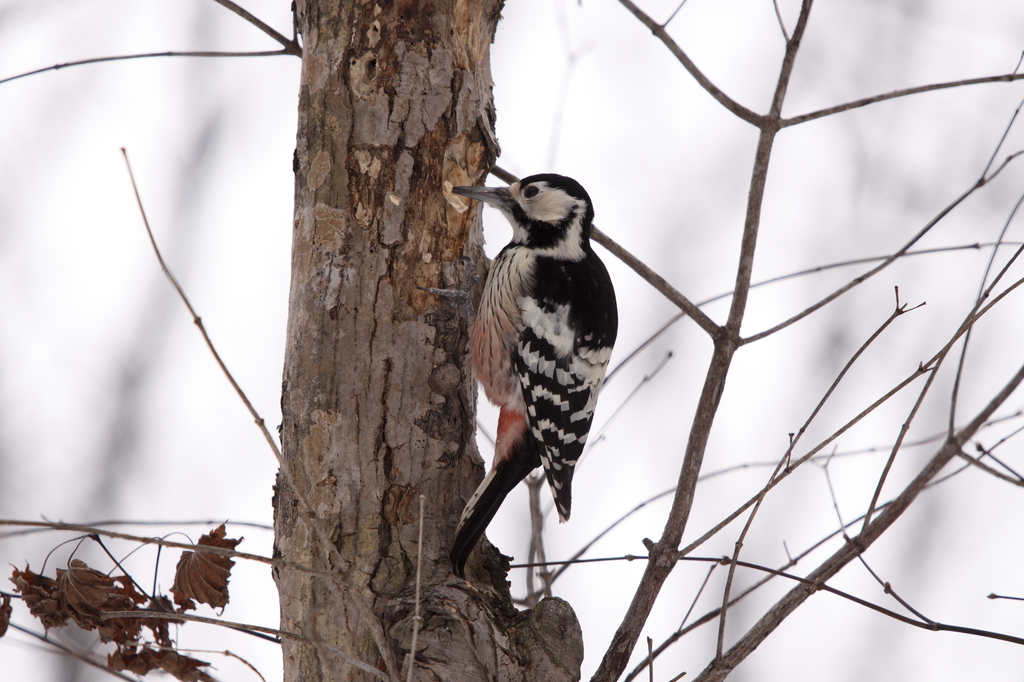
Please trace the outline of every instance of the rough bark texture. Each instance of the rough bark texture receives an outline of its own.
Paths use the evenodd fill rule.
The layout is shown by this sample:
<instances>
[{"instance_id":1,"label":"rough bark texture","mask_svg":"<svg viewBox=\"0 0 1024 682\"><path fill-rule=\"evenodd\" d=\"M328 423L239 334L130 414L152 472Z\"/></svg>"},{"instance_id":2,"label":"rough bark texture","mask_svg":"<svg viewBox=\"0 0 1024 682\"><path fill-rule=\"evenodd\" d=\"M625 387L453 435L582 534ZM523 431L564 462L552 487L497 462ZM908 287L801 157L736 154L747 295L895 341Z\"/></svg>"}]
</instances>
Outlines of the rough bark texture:
<instances>
[{"instance_id":1,"label":"rough bark texture","mask_svg":"<svg viewBox=\"0 0 1024 682\"><path fill-rule=\"evenodd\" d=\"M447 553L461 509L484 473L473 443L475 391L467 357L467 320L418 286L458 286L465 276L465 255L483 269L478 211L447 188L480 183L496 156L488 53L501 0L378 3L299 0L297 8L304 48L296 158L296 194L290 303L283 392L283 464L275 500L277 553L285 559L337 577L291 569L277 571L282 628L324 643L319 646L287 640L284 644L285 681L375 679L331 650L341 651L377 669L394 673L410 649L414 602L418 496L426 495L423 553L422 629L418 637L416 680L578 680L583 640L573 610L559 599L547 600L528 613L515 610L508 595L505 559L488 545L468 566L471 585L453 577Z\"/></svg>"}]
</instances>

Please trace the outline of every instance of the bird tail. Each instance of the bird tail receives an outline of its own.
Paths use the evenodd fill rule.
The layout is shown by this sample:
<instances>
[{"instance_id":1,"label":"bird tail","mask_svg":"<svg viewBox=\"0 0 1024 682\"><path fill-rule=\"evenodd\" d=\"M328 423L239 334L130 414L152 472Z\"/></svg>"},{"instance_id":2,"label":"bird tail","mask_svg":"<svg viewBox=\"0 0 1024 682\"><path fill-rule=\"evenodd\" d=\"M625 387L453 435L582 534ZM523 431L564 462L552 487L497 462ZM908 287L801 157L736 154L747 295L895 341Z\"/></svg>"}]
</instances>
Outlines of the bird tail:
<instances>
[{"instance_id":1,"label":"bird tail","mask_svg":"<svg viewBox=\"0 0 1024 682\"><path fill-rule=\"evenodd\" d=\"M535 468L540 465L539 444L529 433L517 444L511 456L494 465L472 496L463 511L450 552L450 557L454 572L461 578L465 577L464 568L469 555L480 539L508 493Z\"/></svg>"}]
</instances>

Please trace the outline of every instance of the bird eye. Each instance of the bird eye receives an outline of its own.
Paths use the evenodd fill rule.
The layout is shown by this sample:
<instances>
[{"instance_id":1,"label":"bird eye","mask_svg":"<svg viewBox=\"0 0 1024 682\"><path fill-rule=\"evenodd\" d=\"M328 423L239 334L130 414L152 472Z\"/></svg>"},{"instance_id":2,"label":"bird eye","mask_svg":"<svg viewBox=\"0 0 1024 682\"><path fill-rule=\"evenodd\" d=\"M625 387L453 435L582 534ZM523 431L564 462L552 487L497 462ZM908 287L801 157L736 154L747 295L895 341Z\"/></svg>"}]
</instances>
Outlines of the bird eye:
<instances>
[{"instance_id":1,"label":"bird eye","mask_svg":"<svg viewBox=\"0 0 1024 682\"><path fill-rule=\"evenodd\" d=\"M526 198L532 198L536 196L539 192L539 188L535 186L529 186L523 193Z\"/></svg>"}]
</instances>

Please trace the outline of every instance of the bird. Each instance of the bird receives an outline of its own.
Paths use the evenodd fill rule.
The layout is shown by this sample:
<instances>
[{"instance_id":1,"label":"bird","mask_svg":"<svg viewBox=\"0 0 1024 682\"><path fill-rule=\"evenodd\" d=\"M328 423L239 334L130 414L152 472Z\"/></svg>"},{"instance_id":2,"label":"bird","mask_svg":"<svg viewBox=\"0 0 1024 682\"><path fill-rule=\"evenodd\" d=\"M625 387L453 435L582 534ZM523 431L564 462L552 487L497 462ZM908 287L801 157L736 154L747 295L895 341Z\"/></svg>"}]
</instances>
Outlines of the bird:
<instances>
[{"instance_id":1,"label":"bird","mask_svg":"<svg viewBox=\"0 0 1024 682\"><path fill-rule=\"evenodd\" d=\"M618 317L614 288L607 269L590 244L594 210L589 194L576 179L547 173L529 176L506 187L452 187L452 192L499 209L512 226L512 239L492 261L470 333L470 351L473 371L489 401L500 409L492 468L464 507L449 554L454 573L463 579L468 558L508 493L533 470L542 465L561 523L570 517L573 472L585 445L617 333Z\"/></svg>"}]
</instances>

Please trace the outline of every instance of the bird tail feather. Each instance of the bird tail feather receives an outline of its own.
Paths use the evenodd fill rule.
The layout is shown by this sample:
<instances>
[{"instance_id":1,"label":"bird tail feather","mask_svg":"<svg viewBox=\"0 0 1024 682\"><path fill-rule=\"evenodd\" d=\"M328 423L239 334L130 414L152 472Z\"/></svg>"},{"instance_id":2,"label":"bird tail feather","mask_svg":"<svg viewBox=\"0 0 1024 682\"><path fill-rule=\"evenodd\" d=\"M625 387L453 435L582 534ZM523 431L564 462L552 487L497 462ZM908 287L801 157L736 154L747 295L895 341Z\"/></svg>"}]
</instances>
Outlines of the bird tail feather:
<instances>
[{"instance_id":1,"label":"bird tail feather","mask_svg":"<svg viewBox=\"0 0 1024 682\"><path fill-rule=\"evenodd\" d=\"M531 437L526 437L516 448L530 448L534 453L532 457L527 453L515 453L510 457L492 468L469 500L462 514L450 552L450 557L455 574L463 578L466 561L509 492L535 468L540 464L537 441Z\"/></svg>"}]
</instances>

